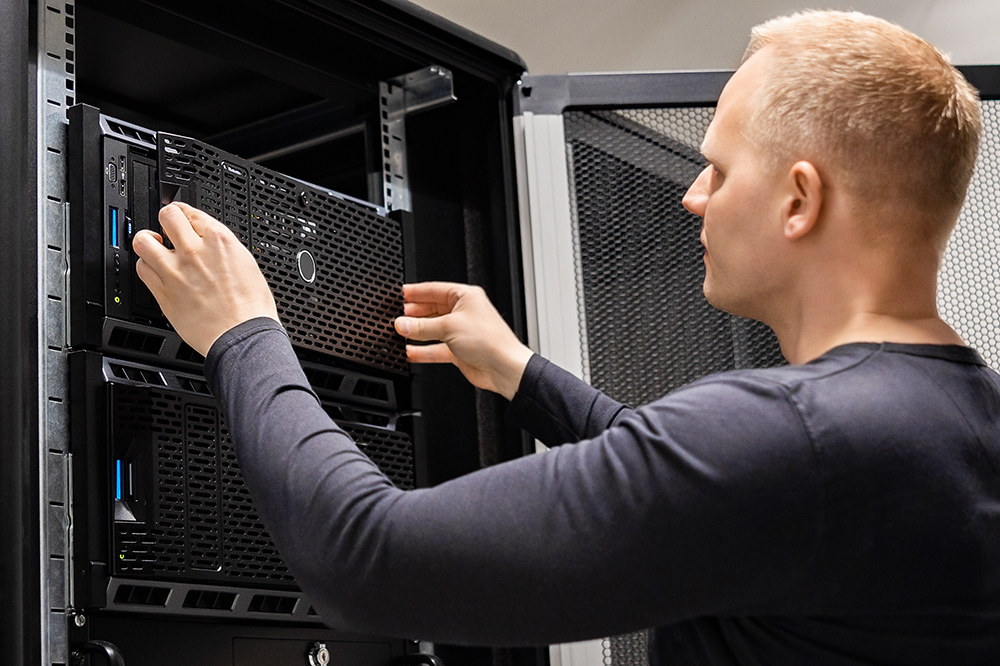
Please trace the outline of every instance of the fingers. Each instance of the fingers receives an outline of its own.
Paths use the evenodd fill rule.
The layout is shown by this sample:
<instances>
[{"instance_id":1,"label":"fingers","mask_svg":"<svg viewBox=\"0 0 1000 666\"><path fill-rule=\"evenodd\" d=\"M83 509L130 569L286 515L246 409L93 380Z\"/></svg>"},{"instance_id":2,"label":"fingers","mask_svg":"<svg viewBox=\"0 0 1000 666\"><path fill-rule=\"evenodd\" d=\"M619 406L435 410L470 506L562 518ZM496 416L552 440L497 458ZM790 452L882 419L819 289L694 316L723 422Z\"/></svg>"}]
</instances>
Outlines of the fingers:
<instances>
[{"instance_id":1,"label":"fingers","mask_svg":"<svg viewBox=\"0 0 1000 666\"><path fill-rule=\"evenodd\" d=\"M406 302L404 305L404 314L413 317L430 317L448 313L451 309L442 307L441 305L432 303L420 303Z\"/></svg>"},{"instance_id":2,"label":"fingers","mask_svg":"<svg viewBox=\"0 0 1000 666\"><path fill-rule=\"evenodd\" d=\"M132 249L143 260L148 264L155 268L163 265L166 258L171 253L163 245L161 236L149 230L140 230L134 237L132 241Z\"/></svg>"},{"instance_id":3,"label":"fingers","mask_svg":"<svg viewBox=\"0 0 1000 666\"><path fill-rule=\"evenodd\" d=\"M447 345L443 343L429 345L407 345L406 348L408 360L413 363L454 363L454 357Z\"/></svg>"},{"instance_id":4,"label":"fingers","mask_svg":"<svg viewBox=\"0 0 1000 666\"><path fill-rule=\"evenodd\" d=\"M200 210L182 202L176 202L172 205L178 206L187 218L191 226L199 236L204 237L208 234L223 231L228 231L228 228L215 218Z\"/></svg>"},{"instance_id":5,"label":"fingers","mask_svg":"<svg viewBox=\"0 0 1000 666\"><path fill-rule=\"evenodd\" d=\"M158 217L161 227L165 233L170 239L175 247L182 248L188 248L195 247L200 240L200 235L195 230L186 211L196 210L185 204L172 203L160 209Z\"/></svg>"},{"instance_id":6,"label":"fingers","mask_svg":"<svg viewBox=\"0 0 1000 666\"><path fill-rule=\"evenodd\" d=\"M446 311L449 311L462 292L464 290L473 288L466 285L448 282L425 282L403 285L404 300L408 302L447 305Z\"/></svg>"},{"instance_id":7,"label":"fingers","mask_svg":"<svg viewBox=\"0 0 1000 666\"><path fill-rule=\"evenodd\" d=\"M161 276L141 257L136 263L135 272L146 285L157 300L161 298L164 287Z\"/></svg>"},{"instance_id":8,"label":"fingers","mask_svg":"<svg viewBox=\"0 0 1000 666\"><path fill-rule=\"evenodd\" d=\"M402 336L412 340L423 341L434 341L444 339L447 329L446 319L442 318L423 319L404 316L396 319L394 323L397 331Z\"/></svg>"}]
</instances>

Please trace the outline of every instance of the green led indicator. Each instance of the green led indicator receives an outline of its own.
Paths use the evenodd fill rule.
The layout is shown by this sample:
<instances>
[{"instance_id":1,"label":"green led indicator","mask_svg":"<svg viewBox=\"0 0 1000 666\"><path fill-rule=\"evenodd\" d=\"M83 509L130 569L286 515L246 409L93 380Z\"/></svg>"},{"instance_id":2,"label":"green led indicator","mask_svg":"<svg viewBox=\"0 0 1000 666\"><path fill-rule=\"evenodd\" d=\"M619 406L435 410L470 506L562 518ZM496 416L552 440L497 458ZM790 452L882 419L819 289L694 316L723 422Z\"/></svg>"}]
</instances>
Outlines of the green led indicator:
<instances>
[{"instance_id":1,"label":"green led indicator","mask_svg":"<svg viewBox=\"0 0 1000 666\"><path fill-rule=\"evenodd\" d=\"M125 558L125 554L123 553L119 556L123 561Z\"/></svg>"},{"instance_id":2,"label":"green led indicator","mask_svg":"<svg viewBox=\"0 0 1000 666\"><path fill-rule=\"evenodd\" d=\"M116 304L120 304L121 300L119 296L115 296L114 300Z\"/></svg>"}]
</instances>

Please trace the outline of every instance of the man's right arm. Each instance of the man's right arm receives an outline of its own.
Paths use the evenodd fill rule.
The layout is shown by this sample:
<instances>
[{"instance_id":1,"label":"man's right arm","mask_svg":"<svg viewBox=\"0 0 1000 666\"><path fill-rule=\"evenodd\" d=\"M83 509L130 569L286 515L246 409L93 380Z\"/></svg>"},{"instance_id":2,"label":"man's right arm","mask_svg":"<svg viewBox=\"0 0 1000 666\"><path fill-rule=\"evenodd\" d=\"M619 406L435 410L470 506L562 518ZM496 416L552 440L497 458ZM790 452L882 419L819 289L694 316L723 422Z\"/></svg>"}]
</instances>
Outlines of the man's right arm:
<instances>
[{"instance_id":1,"label":"man's right arm","mask_svg":"<svg viewBox=\"0 0 1000 666\"><path fill-rule=\"evenodd\" d=\"M516 424L550 447L596 437L633 411L630 407L619 403L565 370L535 354L528 363L518 389L512 400L507 416Z\"/></svg>"},{"instance_id":2,"label":"man's right arm","mask_svg":"<svg viewBox=\"0 0 1000 666\"><path fill-rule=\"evenodd\" d=\"M477 387L499 393L512 402L508 417L547 445L553 446L595 437L632 410L613 400L574 376L536 355L520 341L493 306L481 288L468 285L439 282L404 285L405 315L396 320L397 332L411 340L437 343L429 345L407 345L410 362L452 362Z\"/></svg>"}]
</instances>

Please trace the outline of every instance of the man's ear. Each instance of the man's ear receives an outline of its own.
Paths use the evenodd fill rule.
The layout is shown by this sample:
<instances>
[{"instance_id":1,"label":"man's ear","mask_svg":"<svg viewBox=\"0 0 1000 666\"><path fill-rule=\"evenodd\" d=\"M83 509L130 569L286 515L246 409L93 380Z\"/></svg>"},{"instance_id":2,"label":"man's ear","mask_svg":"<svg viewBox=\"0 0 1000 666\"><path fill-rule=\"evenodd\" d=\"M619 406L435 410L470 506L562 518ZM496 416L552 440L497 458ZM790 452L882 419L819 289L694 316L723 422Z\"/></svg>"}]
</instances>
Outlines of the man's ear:
<instances>
[{"instance_id":1,"label":"man's ear","mask_svg":"<svg viewBox=\"0 0 1000 666\"><path fill-rule=\"evenodd\" d=\"M792 165L788 173L788 193L782 211L783 233L788 240L796 240L802 238L816 227L823 204L823 184L819 172L811 162L799 161Z\"/></svg>"}]
</instances>

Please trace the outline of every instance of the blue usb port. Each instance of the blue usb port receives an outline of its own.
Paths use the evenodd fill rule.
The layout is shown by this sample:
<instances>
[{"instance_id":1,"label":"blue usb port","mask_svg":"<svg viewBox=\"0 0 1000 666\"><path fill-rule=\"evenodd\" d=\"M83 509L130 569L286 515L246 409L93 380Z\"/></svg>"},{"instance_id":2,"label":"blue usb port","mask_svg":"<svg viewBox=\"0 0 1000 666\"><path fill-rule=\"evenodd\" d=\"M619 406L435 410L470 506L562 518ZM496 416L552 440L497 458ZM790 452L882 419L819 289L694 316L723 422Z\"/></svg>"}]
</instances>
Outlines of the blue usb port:
<instances>
[{"instance_id":1,"label":"blue usb port","mask_svg":"<svg viewBox=\"0 0 1000 666\"><path fill-rule=\"evenodd\" d=\"M110 238L111 245L116 248L120 246L119 239L120 228L119 217L119 208L111 206L109 209L109 216Z\"/></svg>"},{"instance_id":2,"label":"blue usb port","mask_svg":"<svg viewBox=\"0 0 1000 666\"><path fill-rule=\"evenodd\" d=\"M123 462L119 458L116 462L116 489L115 500L121 500L123 496Z\"/></svg>"}]
</instances>

